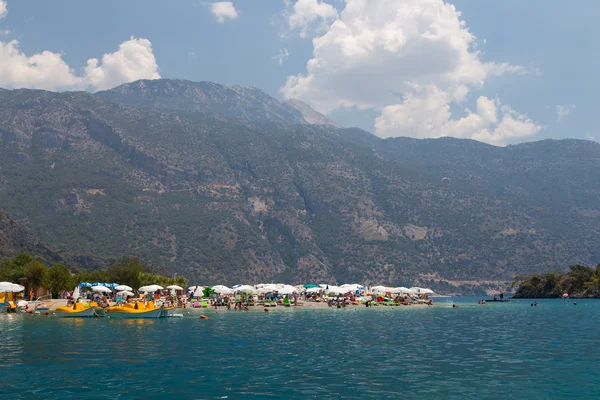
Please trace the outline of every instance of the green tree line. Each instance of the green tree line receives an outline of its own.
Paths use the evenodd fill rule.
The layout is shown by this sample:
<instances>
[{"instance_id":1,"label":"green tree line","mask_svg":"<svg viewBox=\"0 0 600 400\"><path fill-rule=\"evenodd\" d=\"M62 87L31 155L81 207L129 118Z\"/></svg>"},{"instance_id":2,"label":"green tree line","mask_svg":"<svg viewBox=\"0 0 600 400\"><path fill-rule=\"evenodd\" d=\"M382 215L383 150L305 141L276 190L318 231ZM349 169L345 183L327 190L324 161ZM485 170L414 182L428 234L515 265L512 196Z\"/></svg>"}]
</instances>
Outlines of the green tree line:
<instances>
[{"instance_id":1,"label":"green tree line","mask_svg":"<svg viewBox=\"0 0 600 400\"><path fill-rule=\"evenodd\" d=\"M172 278L154 273L137 258L125 257L105 269L91 272L75 272L60 262L50 267L31 255L23 253L11 258L4 259L0 264L0 281L8 281L17 283L24 277L34 291L44 286L54 297L58 297L61 291L71 291L81 282L88 282L117 283L130 286L135 289L145 285L156 284L163 286L177 285L185 288L189 282L186 278L179 276Z\"/></svg>"},{"instance_id":2,"label":"green tree line","mask_svg":"<svg viewBox=\"0 0 600 400\"><path fill-rule=\"evenodd\" d=\"M568 271L556 271L543 274L536 274L517 276L511 285L518 287L514 297L524 297L557 298L563 296L564 293L577 297L600 297L600 264L593 268L580 265L571 266Z\"/></svg>"}]
</instances>

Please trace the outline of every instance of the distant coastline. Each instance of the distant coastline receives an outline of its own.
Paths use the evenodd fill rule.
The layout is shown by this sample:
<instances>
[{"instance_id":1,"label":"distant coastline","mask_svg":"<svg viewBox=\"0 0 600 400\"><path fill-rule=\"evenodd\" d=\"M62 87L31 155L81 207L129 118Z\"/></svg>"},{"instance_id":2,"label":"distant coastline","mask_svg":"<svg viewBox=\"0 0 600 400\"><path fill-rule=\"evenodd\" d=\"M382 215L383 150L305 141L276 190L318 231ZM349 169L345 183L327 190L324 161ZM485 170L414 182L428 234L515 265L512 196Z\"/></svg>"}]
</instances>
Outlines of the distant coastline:
<instances>
[{"instance_id":1,"label":"distant coastline","mask_svg":"<svg viewBox=\"0 0 600 400\"><path fill-rule=\"evenodd\" d=\"M600 264L594 268L580 265L570 266L569 271L557 271L544 274L534 274L521 276L517 276L513 282L512 286L517 288L512 298L600 298Z\"/></svg>"}]
</instances>

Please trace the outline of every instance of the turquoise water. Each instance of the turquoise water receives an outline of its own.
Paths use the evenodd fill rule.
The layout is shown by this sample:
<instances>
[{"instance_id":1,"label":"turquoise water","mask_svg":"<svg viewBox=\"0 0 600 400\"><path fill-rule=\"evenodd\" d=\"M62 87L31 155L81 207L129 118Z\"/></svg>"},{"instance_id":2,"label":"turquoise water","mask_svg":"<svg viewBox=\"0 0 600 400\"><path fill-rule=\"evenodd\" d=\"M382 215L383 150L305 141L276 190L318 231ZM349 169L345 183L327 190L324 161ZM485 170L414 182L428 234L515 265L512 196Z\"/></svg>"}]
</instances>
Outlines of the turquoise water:
<instances>
[{"instance_id":1,"label":"turquoise water","mask_svg":"<svg viewBox=\"0 0 600 400\"><path fill-rule=\"evenodd\" d=\"M185 317L159 320L63 319L40 315L0 315L0 394L14 398L120 398L239 399L292 398L345 399L431 398L452 399L477 398L559 399L566 398L598 398L600 394L600 300L579 300L577 306L558 300L540 300L539 307L531 307L529 299L503 304L477 305L474 299L454 299L462 305L454 310L449 299L439 299L437 306L429 308L389 307L346 309L274 309L269 312L204 311L211 318L203 321L196 310L184 310Z\"/></svg>"}]
</instances>

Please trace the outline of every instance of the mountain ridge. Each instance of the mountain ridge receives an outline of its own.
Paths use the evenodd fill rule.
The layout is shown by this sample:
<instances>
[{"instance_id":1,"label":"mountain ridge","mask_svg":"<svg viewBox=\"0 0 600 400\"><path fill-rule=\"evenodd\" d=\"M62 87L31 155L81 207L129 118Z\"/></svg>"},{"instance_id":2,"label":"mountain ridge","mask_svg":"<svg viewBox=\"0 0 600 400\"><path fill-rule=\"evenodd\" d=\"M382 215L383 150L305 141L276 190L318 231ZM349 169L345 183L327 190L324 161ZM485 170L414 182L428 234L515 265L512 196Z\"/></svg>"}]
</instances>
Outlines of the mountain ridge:
<instances>
[{"instance_id":1,"label":"mountain ridge","mask_svg":"<svg viewBox=\"0 0 600 400\"><path fill-rule=\"evenodd\" d=\"M540 142L519 146L497 147L474 141L449 138L423 140L407 138L381 139L361 129L299 123L283 109L258 107L256 99L220 88L214 103L209 95L197 110L185 104L188 95L175 96L167 83L154 82L176 98L171 104L163 94L119 97L75 92L0 91L0 205L51 246L104 257L137 256L201 283L232 283L283 280L288 282L349 281L447 287L449 282L507 281L518 274L552 270L576 263L591 264L600 258L600 179L593 172L600 164L600 146L586 142ZM257 108L263 111L256 117L246 111ZM259 104L277 104L267 98Z\"/></svg>"}]
</instances>

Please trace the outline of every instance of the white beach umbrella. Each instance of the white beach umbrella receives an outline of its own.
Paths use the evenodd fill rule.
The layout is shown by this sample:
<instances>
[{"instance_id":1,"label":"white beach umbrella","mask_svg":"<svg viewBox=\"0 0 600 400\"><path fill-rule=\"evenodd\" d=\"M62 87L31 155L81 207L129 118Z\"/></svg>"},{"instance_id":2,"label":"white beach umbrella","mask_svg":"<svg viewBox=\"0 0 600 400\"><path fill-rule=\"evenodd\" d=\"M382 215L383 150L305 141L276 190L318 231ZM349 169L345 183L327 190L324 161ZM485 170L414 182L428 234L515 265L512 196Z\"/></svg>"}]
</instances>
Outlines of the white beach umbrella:
<instances>
[{"instance_id":1,"label":"white beach umbrella","mask_svg":"<svg viewBox=\"0 0 600 400\"><path fill-rule=\"evenodd\" d=\"M117 295L122 296L134 296L134 293L130 291L124 290L125 291L121 291L117 292Z\"/></svg>"},{"instance_id":2,"label":"white beach umbrella","mask_svg":"<svg viewBox=\"0 0 600 400\"><path fill-rule=\"evenodd\" d=\"M134 290L130 287L126 285L119 285L115 287L115 290L120 291L130 291Z\"/></svg>"},{"instance_id":3,"label":"white beach umbrella","mask_svg":"<svg viewBox=\"0 0 600 400\"><path fill-rule=\"evenodd\" d=\"M241 292L250 294L254 294L257 293L257 289L255 287L248 285L241 285L235 288L234 288L236 292Z\"/></svg>"},{"instance_id":4,"label":"white beach umbrella","mask_svg":"<svg viewBox=\"0 0 600 400\"><path fill-rule=\"evenodd\" d=\"M315 293L320 292L324 290L324 289L320 287L318 288L310 288L306 290L306 293Z\"/></svg>"},{"instance_id":5,"label":"white beach umbrella","mask_svg":"<svg viewBox=\"0 0 600 400\"><path fill-rule=\"evenodd\" d=\"M337 294L343 294L347 293L351 291L350 289L343 288L336 286L329 286L329 287L328 291L326 288L325 292Z\"/></svg>"},{"instance_id":6,"label":"white beach umbrella","mask_svg":"<svg viewBox=\"0 0 600 400\"><path fill-rule=\"evenodd\" d=\"M220 294L232 294L233 292L233 290L223 285L217 285L211 288L217 293Z\"/></svg>"},{"instance_id":7,"label":"white beach umbrella","mask_svg":"<svg viewBox=\"0 0 600 400\"><path fill-rule=\"evenodd\" d=\"M158 290L163 290L164 288L158 285L147 285L149 286L144 286L139 288L138 291L146 293L152 292L156 292Z\"/></svg>"},{"instance_id":8,"label":"white beach umbrella","mask_svg":"<svg viewBox=\"0 0 600 400\"><path fill-rule=\"evenodd\" d=\"M397 287L391 292L394 294L410 294L412 293L411 290L405 287Z\"/></svg>"},{"instance_id":9,"label":"white beach umbrella","mask_svg":"<svg viewBox=\"0 0 600 400\"><path fill-rule=\"evenodd\" d=\"M391 292L395 289L389 287L381 286L376 286L371 288L372 293L384 293Z\"/></svg>"},{"instance_id":10,"label":"white beach umbrella","mask_svg":"<svg viewBox=\"0 0 600 400\"><path fill-rule=\"evenodd\" d=\"M29 304L28 302L24 300L20 300L17 304L18 307L25 307Z\"/></svg>"},{"instance_id":11,"label":"white beach umbrella","mask_svg":"<svg viewBox=\"0 0 600 400\"><path fill-rule=\"evenodd\" d=\"M168 288L166 289L175 290L183 290L183 288L177 285L171 285L166 287Z\"/></svg>"},{"instance_id":12,"label":"white beach umbrella","mask_svg":"<svg viewBox=\"0 0 600 400\"><path fill-rule=\"evenodd\" d=\"M0 292L9 292L16 293L24 291L24 286L8 282L0 282Z\"/></svg>"},{"instance_id":13,"label":"white beach umbrella","mask_svg":"<svg viewBox=\"0 0 600 400\"><path fill-rule=\"evenodd\" d=\"M112 290L104 286L92 286L91 290L96 292L107 293L112 293Z\"/></svg>"},{"instance_id":14,"label":"white beach umbrella","mask_svg":"<svg viewBox=\"0 0 600 400\"><path fill-rule=\"evenodd\" d=\"M279 294L287 295L292 294L299 291L294 287L289 285L285 285L285 286L277 290Z\"/></svg>"},{"instance_id":15,"label":"white beach umbrella","mask_svg":"<svg viewBox=\"0 0 600 400\"><path fill-rule=\"evenodd\" d=\"M420 294L433 294L434 292L433 290L426 288L421 288Z\"/></svg>"}]
</instances>

